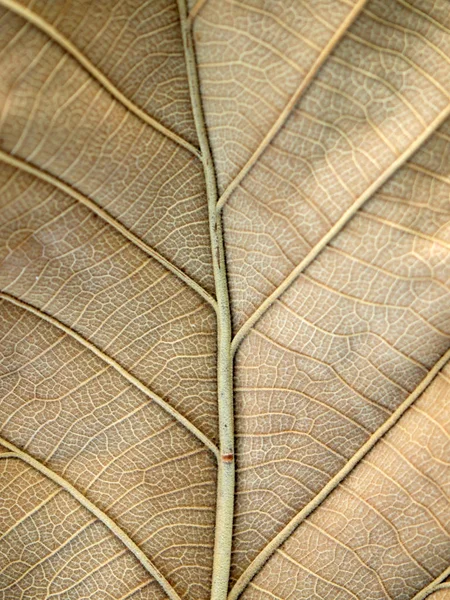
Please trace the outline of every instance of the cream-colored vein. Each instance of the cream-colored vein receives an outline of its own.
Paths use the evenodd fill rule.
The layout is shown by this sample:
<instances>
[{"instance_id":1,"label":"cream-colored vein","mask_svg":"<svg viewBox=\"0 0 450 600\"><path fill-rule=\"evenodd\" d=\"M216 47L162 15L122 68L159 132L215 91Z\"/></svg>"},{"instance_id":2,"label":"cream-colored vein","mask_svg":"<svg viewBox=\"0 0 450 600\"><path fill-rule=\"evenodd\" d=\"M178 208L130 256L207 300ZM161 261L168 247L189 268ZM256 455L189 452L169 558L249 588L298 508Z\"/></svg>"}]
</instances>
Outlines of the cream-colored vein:
<instances>
[{"instance_id":1,"label":"cream-colored vein","mask_svg":"<svg viewBox=\"0 0 450 600\"><path fill-rule=\"evenodd\" d=\"M181 600L178 594L162 574L133 540L106 514L100 509L83 494L71 484L55 472L30 455L2 437L0 437L0 443L14 453L18 458L38 471L62 488L78 501L85 508L98 519L128 548L147 571L153 576L163 589L171 600Z\"/></svg>"},{"instance_id":2,"label":"cream-colored vein","mask_svg":"<svg viewBox=\"0 0 450 600\"><path fill-rule=\"evenodd\" d=\"M353 8L327 43L317 57L310 69L305 75L300 84L292 95L282 111L257 148L238 174L231 182L222 194L217 203L217 209L221 210L235 189L240 183L251 169L279 131L286 121L297 103L304 92L309 86L319 69L330 54L333 49L353 22L368 0L358 0Z\"/></svg>"},{"instance_id":3,"label":"cream-colored vein","mask_svg":"<svg viewBox=\"0 0 450 600\"><path fill-rule=\"evenodd\" d=\"M126 108L141 120L155 129L179 145L186 149L198 158L201 157L198 149L189 142L159 122L144 111L126 97L73 43L62 35L57 29L34 12L14 0L0 0L0 4L18 15L45 33L65 50L97 81L117 100Z\"/></svg>"},{"instance_id":4,"label":"cream-colored vein","mask_svg":"<svg viewBox=\"0 0 450 600\"><path fill-rule=\"evenodd\" d=\"M445 580L450 574L450 566L449 566L429 584L417 593L411 600L424 600L428 596L436 591L440 589L450 589L450 583L442 584L443 580Z\"/></svg>"},{"instance_id":5,"label":"cream-colored vein","mask_svg":"<svg viewBox=\"0 0 450 600\"><path fill-rule=\"evenodd\" d=\"M443 122L450 114L450 103L423 131L409 147L386 169L376 179L353 203L342 215L339 219L284 280L262 303L239 329L232 342L232 351L234 355L242 341L257 322L275 302L290 286L294 282L301 272L305 270L330 242L345 226L364 204L408 159L429 137Z\"/></svg>"},{"instance_id":6,"label":"cream-colored vein","mask_svg":"<svg viewBox=\"0 0 450 600\"><path fill-rule=\"evenodd\" d=\"M430 22L436 27L441 30L445 33L450 33L450 29L445 27L442 23L439 22L426 12L421 10L415 6L411 3L410 3L405 0L395 0L398 4L402 5L422 18Z\"/></svg>"},{"instance_id":7,"label":"cream-colored vein","mask_svg":"<svg viewBox=\"0 0 450 600\"><path fill-rule=\"evenodd\" d=\"M218 458L219 452L217 448L213 442L190 421L168 403L149 388L141 381L129 372L116 361L91 342L72 329L55 318L22 300L3 292L0 292L0 298L5 300L29 312L53 325L81 344L92 352L103 361L113 368L138 389L155 402L188 430L196 437Z\"/></svg>"},{"instance_id":8,"label":"cream-colored vein","mask_svg":"<svg viewBox=\"0 0 450 600\"><path fill-rule=\"evenodd\" d=\"M217 304L214 298L200 285L158 252L128 229L106 211L89 198L53 175L27 162L1 150L0 151L0 160L16 168L26 172L59 189L88 208L125 237L143 252L152 257L196 292L216 310Z\"/></svg>"},{"instance_id":9,"label":"cream-colored vein","mask_svg":"<svg viewBox=\"0 0 450 600\"><path fill-rule=\"evenodd\" d=\"M305 565L300 563L294 558L287 553L281 550L278 550L279 555L291 563L296 567L301 570L303 570L314 577L342 591L347 593L348 596L350 596L356 600L360 600L355 593L336 582L331 578L326 578L318 573L309 568Z\"/></svg>"},{"instance_id":10,"label":"cream-colored vein","mask_svg":"<svg viewBox=\"0 0 450 600\"><path fill-rule=\"evenodd\" d=\"M267 544L242 574L230 592L227 600L236 600L263 565L304 520L308 517L355 468L375 445L398 421L401 417L431 383L439 372L450 359L450 348L436 363L415 389L400 405L392 414L372 435L349 460L341 470L337 472L317 495Z\"/></svg>"}]
</instances>

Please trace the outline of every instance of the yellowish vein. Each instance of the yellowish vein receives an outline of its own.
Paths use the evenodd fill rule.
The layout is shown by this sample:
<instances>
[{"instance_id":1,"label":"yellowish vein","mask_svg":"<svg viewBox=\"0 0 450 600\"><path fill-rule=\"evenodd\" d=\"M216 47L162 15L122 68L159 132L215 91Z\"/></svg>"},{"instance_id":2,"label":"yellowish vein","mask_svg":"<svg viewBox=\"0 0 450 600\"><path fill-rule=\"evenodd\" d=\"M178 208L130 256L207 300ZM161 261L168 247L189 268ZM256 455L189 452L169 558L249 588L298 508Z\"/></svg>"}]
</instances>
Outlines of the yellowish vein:
<instances>
[{"instance_id":1,"label":"yellowish vein","mask_svg":"<svg viewBox=\"0 0 450 600\"><path fill-rule=\"evenodd\" d=\"M15 456L34 468L66 491L92 514L96 517L128 548L143 566L155 579L163 589L171 600L181 600L178 594L162 574L133 540L107 515L71 484L59 475L33 457L2 437L0 437L0 443L16 455Z\"/></svg>"},{"instance_id":2,"label":"yellowish vein","mask_svg":"<svg viewBox=\"0 0 450 600\"><path fill-rule=\"evenodd\" d=\"M78 333L55 318L22 300L3 292L0 292L0 298L5 300L25 310L46 321L59 329L91 351L98 357L113 368L119 373L128 381L156 403L194 435L198 439L218 458L219 452L215 444L191 422L174 408L167 402L150 389L141 381L130 373L116 361Z\"/></svg>"}]
</instances>

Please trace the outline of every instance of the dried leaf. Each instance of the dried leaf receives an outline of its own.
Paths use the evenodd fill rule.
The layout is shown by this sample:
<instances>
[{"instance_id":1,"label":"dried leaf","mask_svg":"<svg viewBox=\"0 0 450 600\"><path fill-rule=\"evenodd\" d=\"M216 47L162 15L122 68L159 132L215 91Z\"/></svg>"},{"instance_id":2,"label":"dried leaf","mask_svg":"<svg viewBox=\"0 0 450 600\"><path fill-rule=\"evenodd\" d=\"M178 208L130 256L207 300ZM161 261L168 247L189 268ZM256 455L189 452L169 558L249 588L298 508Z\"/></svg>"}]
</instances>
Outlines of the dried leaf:
<instances>
[{"instance_id":1,"label":"dried leaf","mask_svg":"<svg viewBox=\"0 0 450 600\"><path fill-rule=\"evenodd\" d=\"M450 13L447 0L232 0L92 2L85 0L0 0L0 548L0 600L204 600L416 600L449 598L450 553L450 117Z\"/></svg>"}]
</instances>

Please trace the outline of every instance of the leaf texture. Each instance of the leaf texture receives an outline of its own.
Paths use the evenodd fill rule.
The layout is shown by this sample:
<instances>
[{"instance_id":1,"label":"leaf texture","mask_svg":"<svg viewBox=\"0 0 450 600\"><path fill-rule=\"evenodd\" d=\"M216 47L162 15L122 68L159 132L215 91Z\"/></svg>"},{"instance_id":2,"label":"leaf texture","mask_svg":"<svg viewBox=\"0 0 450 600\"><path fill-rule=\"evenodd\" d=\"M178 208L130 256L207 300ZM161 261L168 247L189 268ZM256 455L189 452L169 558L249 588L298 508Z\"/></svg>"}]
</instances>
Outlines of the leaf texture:
<instances>
[{"instance_id":1,"label":"leaf texture","mask_svg":"<svg viewBox=\"0 0 450 600\"><path fill-rule=\"evenodd\" d=\"M9 534L2 545L8 560L2 567L3 597L19 597L20 592L31 598L60 598L69 592L74 597L89 597L94 589L98 597L104 597L111 585L124 599L133 595L150 598L165 598L158 585L122 546L115 536L68 494L30 467L14 458L2 460L2 486L8 495L4 511L10 517L2 519L2 529ZM91 571L85 572L86 561L91 565ZM48 542L42 543L40 536ZM24 493L28 496L23 503Z\"/></svg>"},{"instance_id":2,"label":"leaf texture","mask_svg":"<svg viewBox=\"0 0 450 600\"><path fill-rule=\"evenodd\" d=\"M446 403L449 390L448 366L409 411L364 459L347 479L322 505L276 552L251 584L243 597L271 598L265 587L268 582L270 591L275 597L324 598L411 598L421 588L423 577L437 577L448 565L447 549L449 521L447 497L449 480L445 454L448 450L449 413ZM428 554L429 546L433 546L433 559Z\"/></svg>"},{"instance_id":3,"label":"leaf texture","mask_svg":"<svg viewBox=\"0 0 450 600\"><path fill-rule=\"evenodd\" d=\"M448 600L450 580L450 166L450 13L447 0L189 0L90 2L86 0L0 0L0 599L19 600L226 600Z\"/></svg>"}]
</instances>

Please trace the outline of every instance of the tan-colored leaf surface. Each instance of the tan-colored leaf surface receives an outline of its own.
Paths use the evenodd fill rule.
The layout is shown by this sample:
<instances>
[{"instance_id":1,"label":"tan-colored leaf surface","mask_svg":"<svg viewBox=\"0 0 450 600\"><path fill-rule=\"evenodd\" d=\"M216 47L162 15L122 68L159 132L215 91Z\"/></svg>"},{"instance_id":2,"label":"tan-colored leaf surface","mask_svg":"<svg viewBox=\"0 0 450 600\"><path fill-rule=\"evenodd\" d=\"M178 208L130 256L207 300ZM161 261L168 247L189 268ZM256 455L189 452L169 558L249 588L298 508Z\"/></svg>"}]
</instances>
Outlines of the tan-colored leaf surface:
<instances>
[{"instance_id":1,"label":"tan-colored leaf surface","mask_svg":"<svg viewBox=\"0 0 450 600\"><path fill-rule=\"evenodd\" d=\"M14 598L21 597L39 599L56 598L116 598L161 599L165 597L160 587L108 529L66 492L42 475L16 458L3 459L1 466L2 488L5 494L1 524L3 534L2 545L2 598ZM108 593L114 589L114 596Z\"/></svg>"},{"instance_id":2,"label":"tan-colored leaf surface","mask_svg":"<svg viewBox=\"0 0 450 600\"><path fill-rule=\"evenodd\" d=\"M354 471L275 553L250 585L243 598L293 597L313 599L332 598L412 598L421 587L424 577L436 578L448 565L448 534L450 523L448 500L450 482L448 461L450 421L447 401L450 387L450 370L448 366L396 425L362 461Z\"/></svg>"},{"instance_id":3,"label":"tan-colored leaf surface","mask_svg":"<svg viewBox=\"0 0 450 600\"><path fill-rule=\"evenodd\" d=\"M203 600L419 600L447 600L450 572L450 136L450 14L448 0L173 0L89 2L85 0L0 0L0 600Z\"/></svg>"}]
</instances>

